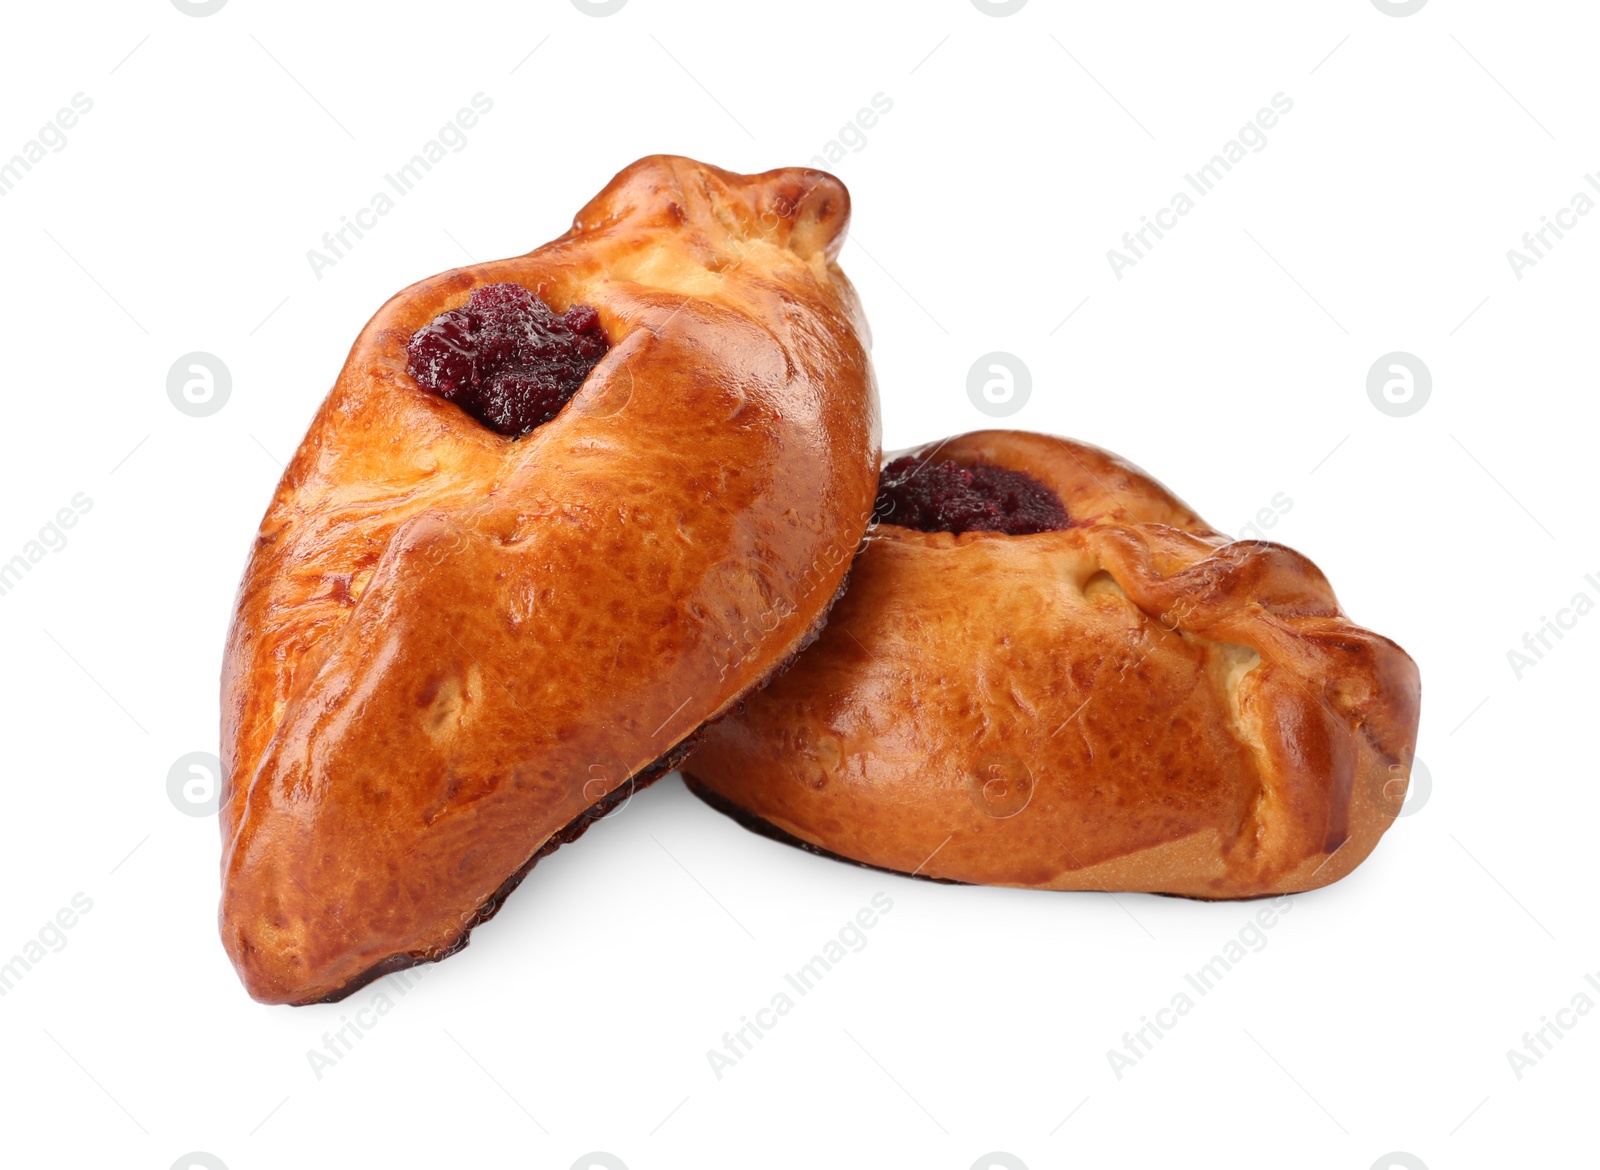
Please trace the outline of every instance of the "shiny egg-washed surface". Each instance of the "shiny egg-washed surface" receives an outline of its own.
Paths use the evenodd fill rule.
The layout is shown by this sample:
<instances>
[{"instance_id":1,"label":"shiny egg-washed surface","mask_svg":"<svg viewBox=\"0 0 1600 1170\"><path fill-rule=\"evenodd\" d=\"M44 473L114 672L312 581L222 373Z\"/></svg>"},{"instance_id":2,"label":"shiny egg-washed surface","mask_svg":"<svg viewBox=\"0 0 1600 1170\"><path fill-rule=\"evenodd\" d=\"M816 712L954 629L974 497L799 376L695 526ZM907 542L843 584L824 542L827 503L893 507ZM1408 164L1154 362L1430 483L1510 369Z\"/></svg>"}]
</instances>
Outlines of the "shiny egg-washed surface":
<instances>
[{"instance_id":1,"label":"shiny egg-washed surface","mask_svg":"<svg viewBox=\"0 0 1600 1170\"><path fill-rule=\"evenodd\" d=\"M248 991L260 1001L302 1003L333 997L375 968L448 954L552 836L724 711L792 654L833 600L870 516L879 465L877 404L860 304L835 262L849 219L848 193L833 177L796 168L743 177L680 158L653 156L628 167L581 211L567 235L527 255L448 272L400 292L366 326L276 491L241 585L223 670L223 941ZM576 303L596 309L611 348L558 416L518 440L498 435L408 376L406 346L412 334L482 286L519 283L561 313Z\"/></svg>"},{"instance_id":2,"label":"shiny egg-washed surface","mask_svg":"<svg viewBox=\"0 0 1600 1170\"><path fill-rule=\"evenodd\" d=\"M825 851L878 867L963 882L1061 889L1136 890L1235 899L1317 887L1344 876L1368 855L1397 812L1415 743L1421 689L1415 664L1397 645L1348 621L1322 574L1305 557L1279 544L1228 540L1138 468L1090 445L1039 435L993 430L962 436L916 454L1023 471L1055 491L1072 522L1066 530L1028 534L923 532L884 523L871 532L821 638L787 674L709 732L684 767L704 788L788 835Z\"/></svg>"}]
</instances>

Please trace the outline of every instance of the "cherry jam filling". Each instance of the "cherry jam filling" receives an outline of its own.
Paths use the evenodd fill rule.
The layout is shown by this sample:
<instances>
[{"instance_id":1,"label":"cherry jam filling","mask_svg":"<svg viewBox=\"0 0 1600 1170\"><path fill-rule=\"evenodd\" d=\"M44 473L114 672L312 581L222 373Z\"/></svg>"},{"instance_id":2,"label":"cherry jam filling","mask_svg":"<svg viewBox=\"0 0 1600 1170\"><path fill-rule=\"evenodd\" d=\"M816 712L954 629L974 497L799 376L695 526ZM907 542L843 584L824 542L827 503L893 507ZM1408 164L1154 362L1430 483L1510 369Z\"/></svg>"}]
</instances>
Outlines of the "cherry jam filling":
<instances>
[{"instance_id":1,"label":"cherry jam filling","mask_svg":"<svg viewBox=\"0 0 1600 1170\"><path fill-rule=\"evenodd\" d=\"M560 316L529 289L514 283L499 283L476 288L463 308L446 311L415 332L408 343L408 372L421 386L462 407L471 416L501 435L520 436L553 419L611 347L593 307L575 304Z\"/></svg>"},{"instance_id":2,"label":"cherry jam filling","mask_svg":"<svg viewBox=\"0 0 1600 1170\"><path fill-rule=\"evenodd\" d=\"M938 464L922 462L915 456L905 456L891 462L882 472L875 510L876 520L926 532L960 532L979 531L1019 535L1061 530L1072 524L1057 494L1028 474L982 462L963 467L950 459Z\"/></svg>"}]
</instances>

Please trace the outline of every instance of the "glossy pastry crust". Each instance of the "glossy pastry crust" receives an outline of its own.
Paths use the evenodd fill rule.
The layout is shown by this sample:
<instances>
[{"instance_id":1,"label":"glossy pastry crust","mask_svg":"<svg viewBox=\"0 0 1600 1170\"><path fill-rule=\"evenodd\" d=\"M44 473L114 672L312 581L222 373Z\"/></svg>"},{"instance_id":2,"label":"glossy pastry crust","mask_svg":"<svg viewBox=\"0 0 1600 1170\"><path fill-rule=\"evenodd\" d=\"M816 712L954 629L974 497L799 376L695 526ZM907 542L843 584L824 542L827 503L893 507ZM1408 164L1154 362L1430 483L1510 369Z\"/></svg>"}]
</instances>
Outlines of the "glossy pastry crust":
<instances>
[{"instance_id":1,"label":"glossy pastry crust","mask_svg":"<svg viewBox=\"0 0 1600 1170\"><path fill-rule=\"evenodd\" d=\"M222 940L251 996L272 1003L337 999L378 974L458 950L542 851L583 831L590 813L674 762L691 736L785 662L812 636L839 589L870 515L879 461L876 395L859 301L835 262L850 217L847 191L831 176L796 168L743 177L681 158L653 156L628 167L580 212L567 235L525 256L450 271L400 292L366 326L275 492L240 588L223 670ZM561 414L523 439L502 438L408 375L406 343L417 329L496 281L524 284L559 312L579 302L596 307L612 347Z\"/></svg>"},{"instance_id":2,"label":"glossy pastry crust","mask_svg":"<svg viewBox=\"0 0 1600 1170\"><path fill-rule=\"evenodd\" d=\"M1026 535L927 533L884 523L871 532L821 638L790 671L709 732L683 769L713 795L811 847L874 866L946 880L1039 888L1153 891L1217 900L1305 890L1338 880L1368 855L1403 803L1418 723L1420 683L1415 664L1396 644L1347 620L1320 570L1280 544L1228 540L1140 470L1097 447L1047 436L990 430L931 445L920 453L967 466L981 461L1028 473L1057 492L1073 524L1067 530Z\"/></svg>"}]
</instances>

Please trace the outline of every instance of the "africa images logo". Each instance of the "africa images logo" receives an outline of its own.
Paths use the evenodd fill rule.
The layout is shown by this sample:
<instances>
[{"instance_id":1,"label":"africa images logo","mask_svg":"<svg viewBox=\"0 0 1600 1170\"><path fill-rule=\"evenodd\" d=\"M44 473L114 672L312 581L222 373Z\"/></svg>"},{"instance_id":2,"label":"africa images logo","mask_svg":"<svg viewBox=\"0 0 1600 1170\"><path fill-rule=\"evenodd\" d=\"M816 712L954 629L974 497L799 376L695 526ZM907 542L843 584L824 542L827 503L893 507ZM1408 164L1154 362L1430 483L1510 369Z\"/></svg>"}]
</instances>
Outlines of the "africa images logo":
<instances>
[{"instance_id":1,"label":"africa images logo","mask_svg":"<svg viewBox=\"0 0 1600 1170\"><path fill-rule=\"evenodd\" d=\"M306 257L313 276L320 281L325 269L336 266L368 232L376 228L381 220L398 206L397 199L409 195L428 174L451 153L460 153L469 144L469 132L477 127L480 118L492 111L495 102L484 93L479 91L470 98L470 107L463 106L410 159L382 178L393 194L381 189L371 195L367 206L360 207L351 215L341 215L341 226L323 234L320 248L307 249Z\"/></svg>"},{"instance_id":2,"label":"africa images logo","mask_svg":"<svg viewBox=\"0 0 1600 1170\"><path fill-rule=\"evenodd\" d=\"M1251 153L1260 153L1268 144L1267 131L1276 127L1280 118L1293 110L1295 102L1282 91L1271 96L1270 107L1262 107L1220 150L1193 172L1182 176L1185 183L1198 197L1208 196L1236 166ZM1168 206L1157 209L1154 216L1141 216L1141 227L1122 235L1123 251L1113 247L1105 253L1113 274L1119 282L1125 270L1135 266L1172 229L1197 206L1196 199L1181 188L1171 196Z\"/></svg>"},{"instance_id":3,"label":"africa images logo","mask_svg":"<svg viewBox=\"0 0 1600 1170\"><path fill-rule=\"evenodd\" d=\"M0 198L8 195L34 167L47 159L48 153L60 153L68 144L68 132L76 126L81 116L87 115L94 107L94 101L80 91L70 98L70 107L64 106L29 140L14 155L0 163Z\"/></svg>"}]
</instances>

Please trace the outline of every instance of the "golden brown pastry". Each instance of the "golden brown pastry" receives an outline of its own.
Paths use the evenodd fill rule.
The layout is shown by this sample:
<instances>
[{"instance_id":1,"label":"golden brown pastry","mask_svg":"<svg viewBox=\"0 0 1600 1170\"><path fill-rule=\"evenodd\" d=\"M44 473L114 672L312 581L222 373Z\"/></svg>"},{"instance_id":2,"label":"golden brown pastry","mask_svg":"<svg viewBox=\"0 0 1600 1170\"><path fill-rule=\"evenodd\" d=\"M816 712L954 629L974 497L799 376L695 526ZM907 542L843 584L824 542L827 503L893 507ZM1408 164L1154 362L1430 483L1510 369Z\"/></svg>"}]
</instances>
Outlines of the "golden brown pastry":
<instances>
[{"instance_id":1,"label":"golden brown pastry","mask_svg":"<svg viewBox=\"0 0 1600 1170\"><path fill-rule=\"evenodd\" d=\"M1420 706L1417 667L1396 644L1349 622L1322 574L1300 554L1277 544L1228 540L1142 471L1090 445L1038 435L990 430L931 445L885 468L879 515L822 636L786 674L709 732L684 766L697 792L760 832L868 865L945 880L1041 888L1153 891L1217 900L1305 890L1342 878L1367 856L1398 811L1411 763Z\"/></svg>"},{"instance_id":2,"label":"golden brown pastry","mask_svg":"<svg viewBox=\"0 0 1600 1170\"><path fill-rule=\"evenodd\" d=\"M682 158L648 157L625 170L580 212L568 234L525 256L450 271L400 292L367 324L274 494L240 589L223 672L224 793L221 933L249 994L267 1003L336 1000L378 975L459 950L539 857L581 833L591 818L673 765L696 733L802 648L835 598L870 515L879 466L877 406L864 322L853 290L835 263L849 217L848 193L833 177L795 168L742 177Z\"/></svg>"}]
</instances>

